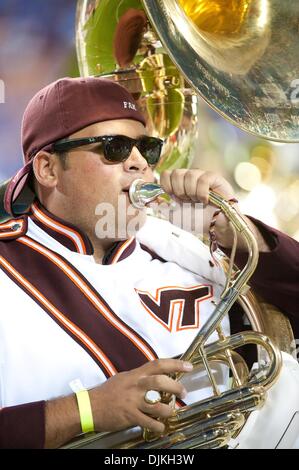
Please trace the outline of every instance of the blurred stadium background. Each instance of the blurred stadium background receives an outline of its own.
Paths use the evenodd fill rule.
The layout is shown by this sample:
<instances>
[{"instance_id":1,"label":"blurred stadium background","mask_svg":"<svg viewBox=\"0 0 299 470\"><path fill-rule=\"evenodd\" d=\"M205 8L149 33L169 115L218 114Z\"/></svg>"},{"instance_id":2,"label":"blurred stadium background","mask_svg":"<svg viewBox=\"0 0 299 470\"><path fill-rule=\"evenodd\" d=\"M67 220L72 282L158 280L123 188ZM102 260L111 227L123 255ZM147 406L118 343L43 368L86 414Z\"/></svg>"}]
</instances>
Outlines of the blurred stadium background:
<instances>
[{"instance_id":1,"label":"blurred stadium background","mask_svg":"<svg viewBox=\"0 0 299 470\"><path fill-rule=\"evenodd\" d=\"M22 155L20 141L20 130L22 115L27 103L34 93L44 86L62 76L78 76L75 48L75 28L76 0L1 0L0 7L0 80L4 82L5 102L0 104L0 177L1 181L13 175L22 166ZM199 117L199 131L198 150L193 165L201 168L221 171L234 186L244 212L250 214L284 231L299 241L299 144L281 144L273 143L247 135L221 118L202 101Z\"/></svg>"}]
</instances>

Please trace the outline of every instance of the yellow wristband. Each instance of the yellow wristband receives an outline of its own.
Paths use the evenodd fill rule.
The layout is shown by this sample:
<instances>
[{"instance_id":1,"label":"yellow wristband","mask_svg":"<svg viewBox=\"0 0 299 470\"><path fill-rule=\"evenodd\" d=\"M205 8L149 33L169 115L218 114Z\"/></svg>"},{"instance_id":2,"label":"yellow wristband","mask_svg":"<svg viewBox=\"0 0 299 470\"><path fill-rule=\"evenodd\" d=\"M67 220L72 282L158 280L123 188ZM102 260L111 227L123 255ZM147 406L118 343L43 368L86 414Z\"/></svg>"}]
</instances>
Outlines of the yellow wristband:
<instances>
[{"instance_id":1,"label":"yellow wristband","mask_svg":"<svg viewBox=\"0 0 299 470\"><path fill-rule=\"evenodd\" d=\"M83 433L94 432L94 425L91 406L90 399L88 391L86 389L76 392L76 394L78 405L81 424L82 430Z\"/></svg>"}]
</instances>

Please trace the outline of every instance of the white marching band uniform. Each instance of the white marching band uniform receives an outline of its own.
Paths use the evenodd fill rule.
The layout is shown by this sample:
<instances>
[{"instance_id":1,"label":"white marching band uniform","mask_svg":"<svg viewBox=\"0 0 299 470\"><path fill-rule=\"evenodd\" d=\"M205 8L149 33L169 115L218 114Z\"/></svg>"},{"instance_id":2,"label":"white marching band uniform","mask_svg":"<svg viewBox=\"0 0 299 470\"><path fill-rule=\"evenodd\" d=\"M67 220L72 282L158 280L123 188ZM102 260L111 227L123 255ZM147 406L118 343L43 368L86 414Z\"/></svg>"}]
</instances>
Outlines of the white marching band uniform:
<instances>
[{"instance_id":1,"label":"white marching band uniform","mask_svg":"<svg viewBox=\"0 0 299 470\"><path fill-rule=\"evenodd\" d=\"M61 269L77 288L82 290L91 285L94 289L87 292L89 299L97 308L97 291L102 298L101 308L110 307L113 313L110 319L109 308L104 313L114 328L131 340L147 359L175 357L183 353L214 309L213 301L218 301L225 281L225 275L220 267L210 265L210 253L206 246L192 235L181 230L164 221L149 216L144 227L138 232L137 241L131 239L124 243L112 263L105 265L96 264L92 255L70 249L42 228L43 210L37 207L34 214L42 224L36 224L29 216L27 232L20 235L18 247L36 250L49 261ZM26 279L5 256L1 256L0 284L2 305L0 319L0 407L7 407L42 400L47 400L73 393L69 383L78 378L87 389L103 383L108 376L117 372L110 358L108 350L102 351L66 315L35 286L34 281ZM266 403L262 409L253 412L238 437L230 442L230 448L299 448L299 364L289 355L283 352L283 367L279 379L269 392ZM203 293L195 303L193 315L184 322L184 309L186 298L170 299L168 315L164 316L149 308L151 304L159 306L164 296L177 290L187 295L201 289ZM206 376L199 372L185 375L184 383L189 393L184 401L188 404L207 397L211 390ZM221 391L228 387L228 370L219 366L215 373ZM230 333L228 316L221 322L226 336ZM57 282L55 288L63 300L65 287ZM55 221L45 216L45 222L55 230ZM121 259L122 253L130 248L130 254ZM153 257L144 246L156 253L158 258ZM109 346L112 350L118 346L116 341ZM216 341L217 335L213 334L209 340ZM68 231L57 224L57 230ZM74 231L64 235L75 237ZM88 284L81 285L82 277ZM103 367L94 360L96 356ZM46 309L55 317L55 322ZM80 315L86 314L83 308Z\"/></svg>"}]
</instances>

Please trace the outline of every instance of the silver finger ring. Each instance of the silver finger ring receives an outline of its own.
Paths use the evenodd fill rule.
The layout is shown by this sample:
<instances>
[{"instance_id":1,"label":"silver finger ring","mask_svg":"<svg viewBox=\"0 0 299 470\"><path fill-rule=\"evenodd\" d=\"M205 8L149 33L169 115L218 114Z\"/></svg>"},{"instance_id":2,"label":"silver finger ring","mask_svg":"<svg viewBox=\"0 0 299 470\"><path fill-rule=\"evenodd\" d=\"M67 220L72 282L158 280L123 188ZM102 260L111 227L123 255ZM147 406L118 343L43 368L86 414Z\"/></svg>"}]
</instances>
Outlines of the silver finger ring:
<instances>
[{"instance_id":1,"label":"silver finger ring","mask_svg":"<svg viewBox=\"0 0 299 470\"><path fill-rule=\"evenodd\" d=\"M144 398L145 402L149 404L155 404L161 401L161 395L158 391L152 390L150 390L145 393Z\"/></svg>"}]
</instances>

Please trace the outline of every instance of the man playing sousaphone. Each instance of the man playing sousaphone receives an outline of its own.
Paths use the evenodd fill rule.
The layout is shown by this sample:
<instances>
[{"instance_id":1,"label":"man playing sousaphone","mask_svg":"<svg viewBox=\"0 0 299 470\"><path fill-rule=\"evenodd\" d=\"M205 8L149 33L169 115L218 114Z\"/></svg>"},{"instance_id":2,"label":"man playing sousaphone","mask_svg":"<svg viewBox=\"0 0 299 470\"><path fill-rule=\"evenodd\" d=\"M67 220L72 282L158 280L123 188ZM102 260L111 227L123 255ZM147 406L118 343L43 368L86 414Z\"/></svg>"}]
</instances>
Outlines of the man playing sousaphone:
<instances>
[{"instance_id":1,"label":"man playing sousaphone","mask_svg":"<svg viewBox=\"0 0 299 470\"><path fill-rule=\"evenodd\" d=\"M0 436L2 448L58 448L81 433L121 430L133 426L140 426L161 434L165 427L163 420L173 415L172 405L155 400L148 392L152 390L176 395L178 407L207 396L192 388L192 380L180 382L174 380L170 374L187 372L192 378L192 364L177 359L188 347L202 326L210 317L220 297L225 281L222 268L213 262L208 249L194 237L165 221L147 217L144 209L132 210L128 193L134 180L154 181L153 170L160 157L162 141L147 135L144 119L130 94L116 83L97 78L65 78L49 85L34 96L24 114L22 136L25 165L7 188L4 201L7 212L13 211L13 202L27 181L34 189L36 197L29 214L11 219L0 226L1 297L4 308L1 313ZM259 263L250 283L265 300L274 304L288 314L296 337L299 330L296 312L298 303L299 243L258 221L247 219L260 251ZM160 183L164 191L174 197L178 205L204 203L204 228L210 227L215 211L209 204L209 190L218 193L228 200L234 199L233 188L219 175L195 169L163 172ZM218 245L228 251L232 246L233 240L226 217L219 213L212 224ZM114 232L107 237L98 228L99 217L111 207L115 209ZM220 391L225 389L228 376L221 368L215 371ZM237 263L243 264L246 255L241 237L238 241ZM229 335L230 325L227 317L222 323L223 332ZM288 361L296 372L296 362L289 356ZM206 388L205 379L200 377L196 380Z\"/></svg>"}]
</instances>

